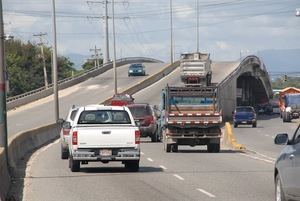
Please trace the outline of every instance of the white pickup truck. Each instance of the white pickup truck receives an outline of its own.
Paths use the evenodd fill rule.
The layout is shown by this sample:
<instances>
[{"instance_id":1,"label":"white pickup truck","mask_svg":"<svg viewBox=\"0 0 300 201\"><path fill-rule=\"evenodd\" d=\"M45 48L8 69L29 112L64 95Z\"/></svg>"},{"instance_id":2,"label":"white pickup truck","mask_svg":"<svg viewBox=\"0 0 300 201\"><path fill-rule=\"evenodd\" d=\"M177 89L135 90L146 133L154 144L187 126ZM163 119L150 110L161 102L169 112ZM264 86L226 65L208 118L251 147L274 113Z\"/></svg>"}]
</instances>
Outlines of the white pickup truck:
<instances>
[{"instance_id":1,"label":"white pickup truck","mask_svg":"<svg viewBox=\"0 0 300 201\"><path fill-rule=\"evenodd\" d=\"M140 132L128 108L127 107L95 105L89 105L78 109L70 134L69 143L69 151L70 155L69 160L69 166L72 172L80 171L80 164L88 164L88 162L96 161L100 161L104 163L107 163L111 161L120 161L126 165L124 166L132 171L139 171L140 149Z\"/></svg>"}]
</instances>

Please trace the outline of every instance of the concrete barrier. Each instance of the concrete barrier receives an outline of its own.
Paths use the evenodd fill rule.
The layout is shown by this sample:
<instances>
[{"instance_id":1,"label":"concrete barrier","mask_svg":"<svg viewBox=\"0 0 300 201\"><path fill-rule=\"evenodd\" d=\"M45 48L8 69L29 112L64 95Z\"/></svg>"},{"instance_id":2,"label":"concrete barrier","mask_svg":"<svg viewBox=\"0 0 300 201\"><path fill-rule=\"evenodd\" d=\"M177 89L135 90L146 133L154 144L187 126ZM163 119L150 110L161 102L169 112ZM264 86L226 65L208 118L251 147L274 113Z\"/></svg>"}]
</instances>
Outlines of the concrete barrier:
<instances>
[{"instance_id":1,"label":"concrete barrier","mask_svg":"<svg viewBox=\"0 0 300 201\"><path fill-rule=\"evenodd\" d=\"M16 174L19 169L18 166L18 162L22 159L28 154L34 150L58 138L61 128L61 124L55 124L57 123L49 125L43 126L32 130L20 133L16 135L9 139L8 146L8 160L9 166L8 168L6 162L4 153L3 148L0 148L0 191L1 199L4 201L8 193L11 182L11 178ZM9 167L10 173L7 171Z\"/></svg>"},{"instance_id":2,"label":"concrete barrier","mask_svg":"<svg viewBox=\"0 0 300 201\"><path fill-rule=\"evenodd\" d=\"M236 150L244 150L246 149L244 145L237 143L236 139L233 133L231 124L228 122L226 122L225 125L225 133L224 135L225 143L232 148Z\"/></svg>"},{"instance_id":3,"label":"concrete barrier","mask_svg":"<svg viewBox=\"0 0 300 201\"><path fill-rule=\"evenodd\" d=\"M0 201L3 200L3 201L7 200L5 199L10 186L11 181L10 174L9 174L6 160L5 155L4 149L0 147Z\"/></svg>"},{"instance_id":4,"label":"concrete barrier","mask_svg":"<svg viewBox=\"0 0 300 201\"><path fill-rule=\"evenodd\" d=\"M53 84L50 84L48 90L44 87L13 97L8 98L7 103L7 110L10 110L16 107L18 107L29 103L48 96L52 94L53 94ZM67 78L58 82L59 86L58 85L59 90L61 90L69 87L84 81L92 77L94 77L105 72L113 68L112 62L109 63L105 64L98 68L96 68L90 69L82 74L75 77ZM155 62L161 62L161 61L153 59L140 57L132 57L134 58L130 58L120 59L116 61L118 66L120 66L132 63Z\"/></svg>"},{"instance_id":5,"label":"concrete barrier","mask_svg":"<svg viewBox=\"0 0 300 201\"><path fill-rule=\"evenodd\" d=\"M118 93L127 94L131 94L131 95L153 84L161 79L170 73L178 67L180 63L181 62L177 61L172 64L170 64L166 66L160 71L153 75L147 78L128 88ZM112 98L111 96L110 98L109 98L99 104L109 104Z\"/></svg>"}]
</instances>

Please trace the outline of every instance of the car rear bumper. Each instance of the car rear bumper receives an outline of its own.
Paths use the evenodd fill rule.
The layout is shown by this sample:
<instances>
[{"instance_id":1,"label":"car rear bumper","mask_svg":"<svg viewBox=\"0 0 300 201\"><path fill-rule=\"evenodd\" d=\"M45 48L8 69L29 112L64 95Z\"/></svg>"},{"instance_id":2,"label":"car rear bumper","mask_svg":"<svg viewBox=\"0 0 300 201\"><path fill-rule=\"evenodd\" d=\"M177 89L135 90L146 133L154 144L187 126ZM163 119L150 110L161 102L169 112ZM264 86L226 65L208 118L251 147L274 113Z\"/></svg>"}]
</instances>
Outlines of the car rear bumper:
<instances>
[{"instance_id":1,"label":"car rear bumper","mask_svg":"<svg viewBox=\"0 0 300 201\"><path fill-rule=\"evenodd\" d=\"M73 160L86 161L122 161L135 160L139 160L140 158L140 150L138 149L128 149L130 148L123 149L125 148L118 149L114 148L114 150L111 155L106 155L104 156L99 153L99 149L92 150L86 151L76 151L72 153Z\"/></svg>"},{"instance_id":2,"label":"car rear bumper","mask_svg":"<svg viewBox=\"0 0 300 201\"><path fill-rule=\"evenodd\" d=\"M254 120L234 120L234 123L237 124L251 124L256 123L256 119L252 119Z\"/></svg>"}]
</instances>

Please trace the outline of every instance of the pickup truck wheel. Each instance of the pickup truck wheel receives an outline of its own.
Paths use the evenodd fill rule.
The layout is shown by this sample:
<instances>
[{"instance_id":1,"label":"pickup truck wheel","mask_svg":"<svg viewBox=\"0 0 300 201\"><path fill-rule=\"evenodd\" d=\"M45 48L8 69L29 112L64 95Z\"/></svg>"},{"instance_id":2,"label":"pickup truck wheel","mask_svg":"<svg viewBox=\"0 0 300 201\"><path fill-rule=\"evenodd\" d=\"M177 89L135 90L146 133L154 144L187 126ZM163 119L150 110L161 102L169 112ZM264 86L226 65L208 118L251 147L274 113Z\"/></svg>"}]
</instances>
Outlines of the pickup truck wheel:
<instances>
[{"instance_id":1,"label":"pickup truck wheel","mask_svg":"<svg viewBox=\"0 0 300 201\"><path fill-rule=\"evenodd\" d=\"M238 126L238 124L236 123L234 123L234 128L237 128Z\"/></svg>"},{"instance_id":2,"label":"pickup truck wheel","mask_svg":"<svg viewBox=\"0 0 300 201\"><path fill-rule=\"evenodd\" d=\"M220 144L210 143L212 144L208 144L207 147L207 151L210 153L219 153L220 151Z\"/></svg>"},{"instance_id":3,"label":"pickup truck wheel","mask_svg":"<svg viewBox=\"0 0 300 201\"><path fill-rule=\"evenodd\" d=\"M171 144L165 144L164 147L165 147L165 151L168 153L171 152Z\"/></svg>"},{"instance_id":4,"label":"pickup truck wheel","mask_svg":"<svg viewBox=\"0 0 300 201\"><path fill-rule=\"evenodd\" d=\"M74 158L70 157L69 160L69 165L72 172L79 172L80 170L80 161L76 161L72 159Z\"/></svg>"},{"instance_id":5,"label":"pickup truck wheel","mask_svg":"<svg viewBox=\"0 0 300 201\"><path fill-rule=\"evenodd\" d=\"M158 135L156 130L155 133L152 134L151 139L152 142L158 142Z\"/></svg>"},{"instance_id":6,"label":"pickup truck wheel","mask_svg":"<svg viewBox=\"0 0 300 201\"><path fill-rule=\"evenodd\" d=\"M174 153L178 152L178 145L176 144L174 144L171 146L172 152L176 152Z\"/></svg>"},{"instance_id":7,"label":"pickup truck wheel","mask_svg":"<svg viewBox=\"0 0 300 201\"><path fill-rule=\"evenodd\" d=\"M61 147L61 159L68 159L69 155L69 153L67 149L63 149L63 147Z\"/></svg>"},{"instance_id":8,"label":"pickup truck wheel","mask_svg":"<svg viewBox=\"0 0 300 201\"><path fill-rule=\"evenodd\" d=\"M257 123L256 122L252 124L252 127L257 127Z\"/></svg>"},{"instance_id":9,"label":"pickup truck wheel","mask_svg":"<svg viewBox=\"0 0 300 201\"><path fill-rule=\"evenodd\" d=\"M139 171L139 161L129 161L125 162L125 168L130 170L131 172L135 172Z\"/></svg>"}]
</instances>

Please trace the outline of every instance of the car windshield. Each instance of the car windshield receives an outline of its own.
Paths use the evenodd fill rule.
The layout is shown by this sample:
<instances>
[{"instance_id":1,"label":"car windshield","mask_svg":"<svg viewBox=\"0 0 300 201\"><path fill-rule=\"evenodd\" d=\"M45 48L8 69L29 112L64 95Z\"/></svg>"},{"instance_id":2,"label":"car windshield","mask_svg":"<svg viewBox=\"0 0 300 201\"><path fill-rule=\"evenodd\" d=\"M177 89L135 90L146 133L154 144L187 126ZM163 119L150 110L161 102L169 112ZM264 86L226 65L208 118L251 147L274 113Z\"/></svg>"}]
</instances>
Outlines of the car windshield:
<instances>
[{"instance_id":1,"label":"car windshield","mask_svg":"<svg viewBox=\"0 0 300 201\"><path fill-rule=\"evenodd\" d=\"M134 117L137 118L151 115L151 110L149 106L133 106L129 107L129 109Z\"/></svg>"},{"instance_id":2,"label":"car windshield","mask_svg":"<svg viewBox=\"0 0 300 201\"><path fill-rule=\"evenodd\" d=\"M142 68L142 65L136 64L135 65L131 65L130 68Z\"/></svg>"},{"instance_id":3,"label":"car windshield","mask_svg":"<svg viewBox=\"0 0 300 201\"><path fill-rule=\"evenodd\" d=\"M286 96L286 105L288 106L299 105L300 103L300 94L288 94L290 95Z\"/></svg>"},{"instance_id":4,"label":"car windshield","mask_svg":"<svg viewBox=\"0 0 300 201\"><path fill-rule=\"evenodd\" d=\"M126 111L110 110L93 110L91 111L83 111L80 115L78 122L78 124L131 124L131 121L129 116L127 112Z\"/></svg>"},{"instance_id":5,"label":"car windshield","mask_svg":"<svg viewBox=\"0 0 300 201\"><path fill-rule=\"evenodd\" d=\"M213 104L213 99L211 98L195 97L181 97L177 96L176 98L175 96L171 98L171 104L182 105L209 105Z\"/></svg>"},{"instance_id":6,"label":"car windshield","mask_svg":"<svg viewBox=\"0 0 300 201\"><path fill-rule=\"evenodd\" d=\"M238 107L237 109L236 107L236 112L253 112L253 109L250 107Z\"/></svg>"}]
</instances>

